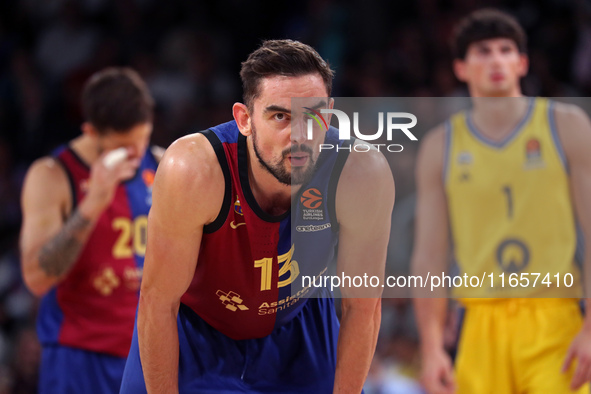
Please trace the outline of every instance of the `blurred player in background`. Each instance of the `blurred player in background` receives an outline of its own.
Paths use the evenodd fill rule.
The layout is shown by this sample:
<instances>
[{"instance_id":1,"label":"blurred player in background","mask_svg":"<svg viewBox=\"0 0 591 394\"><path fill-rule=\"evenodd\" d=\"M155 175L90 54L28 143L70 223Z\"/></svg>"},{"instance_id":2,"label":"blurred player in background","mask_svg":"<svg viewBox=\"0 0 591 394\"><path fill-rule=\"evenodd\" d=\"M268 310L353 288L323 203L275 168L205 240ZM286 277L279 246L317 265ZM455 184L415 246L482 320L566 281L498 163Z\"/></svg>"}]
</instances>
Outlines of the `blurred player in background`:
<instances>
[{"instance_id":1,"label":"blurred player in background","mask_svg":"<svg viewBox=\"0 0 591 394\"><path fill-rule=\"evenodd\" d=\"M41 393L112 393L118 391L132 335L146 244L147 215L151 205L151 189L160 152L148 148L152 130L153 100L144 82L136 72L127 68L109 68L93 75L85 85L82 98L85 121L82 125L82 135L60 148L50 157L41 158L32 164L26 177L22 195L23 222L20 242L23 278L30 291L42 298L38 316L37 331L43 349L39 387ZM118 163L106 163L105 155L118 148L126 149Z\"/></svg>"},{"instance_id":2,"label":"blurred player in background","mask_svg":"<svg viewBox=\"0 0 591 394\"><path fill-rule=\"evenodd\" d=\"M418 201L416 241L413 262L415 272L445 271L448 253L449 229L460 274L479 275L494 273L495 282L476 289L453 289L465 309L454 375L452 363L443 346L443 332L448 300L443 298L417 298L415 302L421 340L424 385L429 393L588 393L591 374L591 317L582 318L577 298L581 293L581 275L575 264L576 220L581 225L587 245L591 245L591 154L591 125L587 116L577 107L522 96L519 80L527 74L526 35L514 18L499 11L487 9L474 12L459 23L454 36L455 56L454 71L460 80L466 82L473 101L473 109L454 115L445 125L432 131L424 140L419 154L417 172ZM540 284L546 274L573 274L575 292L562 294L556 283L549 289ZM525 273L531 284L520 289L501 286L498 274ZM537 285L533 287L534 273L542 273ZM587 267L591 262L588 247L584 260ZM568 296L572 298L533 298Z\"/></svg>"},{"instance_id":3,"label":"blurred player in background","mask_svg":"<svg viewBox=\"0 0 591 394\"><path fill-rule=\"evenodd\" d=\"M333 72L315 50L307 45L291 40L265 41L241 66L245 104L237 103L232 107L235 120L178 140L166 152L154 186L154 205L150 214L148 247L136 329L121 389L125 393L212 392L270 392L358 393L362 389L375 349L380 321L380 288L361 292L366 298L355 298L354 289L343 289L341 329L329 291L302 286L302 275L323 275L338 243L337 270L352 276L364 271L371 275L383 275L394 194L393 179L384 156L376 151L360 153L347 151L348 141L338 141L338 130L315 127L314 138L308 141L303 112L332 107L331 92ZM319 151L319 144L324 141L345 149ZM292 106L292 98L301 98L311 110ZM292 234L292 220L306 229Z\"/></svg>"}]
</instances>

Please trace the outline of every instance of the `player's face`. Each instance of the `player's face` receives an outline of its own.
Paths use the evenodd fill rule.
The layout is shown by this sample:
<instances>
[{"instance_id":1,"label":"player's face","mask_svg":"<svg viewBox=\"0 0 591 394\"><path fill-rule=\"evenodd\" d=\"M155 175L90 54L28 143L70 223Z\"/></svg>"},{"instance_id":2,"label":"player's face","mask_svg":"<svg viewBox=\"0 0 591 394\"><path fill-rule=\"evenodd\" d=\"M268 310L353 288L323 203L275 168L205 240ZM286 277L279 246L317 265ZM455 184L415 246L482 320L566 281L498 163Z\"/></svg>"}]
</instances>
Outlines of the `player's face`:
<instances>
[{"instance_id":1,"label":"player's face","mask_svg":"<svg viewBox=\"0 0 591 394\"><path fill-rule=\"evenodd\" d=\"M144 155L149 143L150 138L152 131L152 122L146 122L134 126L124 133L108 132L106 134L98 136L99 153L123 147L128 149L130 159L137 158L141 159Z\"/></svg>"},{"instance_id":2,"label":"player's face","mask_svg":"<svg viewBox=\"0 0 591 394\"><path fill-rule=\"evenodd\" d=\"M528 64L526 55L520 53L516 44L513 40L505 38L498 38L474 42L468 48L465 58L461 60L456 60L454 67L458 79L467 83L471 96L476 97L508 97L521 96L520 79L526 75Z\"/></svg>"},{"instance_id":3,"label":"player's face","mask_svg":"<svg viewBox=\"0 0 591 394\"><path fill-rule=\"evenodd\" d=\"M277 76L263 79L260 84L260 95L254 102L253 112L250 116L254 150L260 164L278 180L282 183L288 185L298 185L303 183L311 177L315 169L315 164L319 154L319 145L323 141L326 130L319 132L315 127L313 140L307 140L306 120L302 114L306 111L303 107L308 107L317 110L332 107L332 101L328 99L328 94L323 80L319 74L310 74L305 76L295 77ZM297 103L302 103L302 108L292 108L292 98L304 98Z\"/></svg>"}]
</instances>

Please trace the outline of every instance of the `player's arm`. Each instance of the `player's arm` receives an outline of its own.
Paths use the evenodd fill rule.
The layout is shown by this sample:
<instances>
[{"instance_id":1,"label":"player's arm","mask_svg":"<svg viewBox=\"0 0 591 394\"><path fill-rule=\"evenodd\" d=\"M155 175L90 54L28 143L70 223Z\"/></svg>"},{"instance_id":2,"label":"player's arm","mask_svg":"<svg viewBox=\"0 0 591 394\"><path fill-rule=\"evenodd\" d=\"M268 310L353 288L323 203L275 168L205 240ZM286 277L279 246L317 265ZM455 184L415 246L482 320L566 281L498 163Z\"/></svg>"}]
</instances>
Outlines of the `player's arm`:
<instances>
[{"instance_id":1,"label":"player's arm","mask_svg":"<svg viewBox=\"0 0 591 394\"><path fill-rule=\"evenodd\" d=\"M35 162L28 171L24 184L21 201L23 216L23 222L20 239L21 265L24 281L31 292L39 296L43 295L66 276L75 263L94 227L97 219L112 199L114 191L119 180L132 175L136 164L133 160L128 160L110 169L105 168L101 161L92 167L88 194L73 212L68 212L71 210L72 200L69 183L64 169L52 158L44 158Z\"/></svg>"},{"instance_id":2,"label":"player's arm","mask_svg":"<svg viewBox=\"0 0 591 394\"><path fill-rule=\"evenodd\" d=\"M447 270L448 238L448 226L447 205L443 181L444 151L444 127L439 127L426 135L419 149L416 172L417 200L415 223L415 238L411 265L413 274L426 278L429 271L434 275L439 275ZM433 296L446 297L445 291L440 294L430 294L424 293L428 289L415 289L414 305L420 337L422 360L422 381L429 393L453 393L454 383L452 363L444 348L444 331L447 309L447 298L433 298Z\"/></svg>"},{"instance_id":3,"label":"player's arm","mask_svg":"<svg viewBox=\"0 0 591 394\"><path fill-rule=\"evenodd\" d=\"M388 165L382 154L376 151L359 153L352 152L342 172L337 190L336 211L340 227L337 266L338 275L359 276L377 276L383 282L392 211L395 194L394 182ZM342 288L342 316L337 348L337 360L334 393L360 393L365 381L376 346L381 317L381 299L382 287L372 288L368 286L360 288Z\"/></svg>"},{"instance_id":4,"label":"player's arm","mask_svg":"<svg viewBox=\"0 0 591 394\"><path fill-rule=\"evenodd\" d=\"M591 158L589 151L591 147L591 123L587 115L579 107L557 103L555 109L556 124L561 142L564 150L570 175L570 182L577 220L583 233L585 246L585 252L583 266L583 280L586 296L586 312L583 329L574 340L566 356L564 371L568 369L572 361L577 360L577 367L571 383L571 388L576 389L586 382L591 380L591 305L589 293L591 289L591 242Z\"/></svg>"},{"instance_id":5,"label":"player's arm","mask_svg":"<svg viewBox=\"0 0 591 394\"><path fill-rule=\"evenodd\" d=\"M149 215L147 248L139 304L137 325L140 356L147 390L151 393L178 393L178 372L179 350L177 319L181 296L185 293L194 276L204 225L213 221L220 210L225 188L223 175L211 145L203 135L192 135L179 139L168 149L159 166L153 188L153 204Z\"/></svg>"}]
</instances>

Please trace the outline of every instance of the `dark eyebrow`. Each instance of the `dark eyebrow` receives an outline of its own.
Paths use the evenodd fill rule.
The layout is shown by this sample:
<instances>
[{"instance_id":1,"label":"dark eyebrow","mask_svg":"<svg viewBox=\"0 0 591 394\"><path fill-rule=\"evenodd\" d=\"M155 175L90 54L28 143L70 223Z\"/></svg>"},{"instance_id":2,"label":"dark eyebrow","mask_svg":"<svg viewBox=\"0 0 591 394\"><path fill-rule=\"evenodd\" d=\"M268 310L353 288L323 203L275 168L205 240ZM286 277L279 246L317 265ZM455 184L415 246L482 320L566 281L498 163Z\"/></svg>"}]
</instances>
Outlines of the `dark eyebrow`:
<instances>
[{"instance_id":1,"label":"dark eyebrow","mask_svg":"<svg viewBox=\"0 0 591 394\"><path fill-rule=\"evenodd\" d=\"M263 112L265 113L272 112L280 112L291 113L291 110L285 108L277 105L271 105L267 107L266 107Z\"/></svg>"},{"instance_id":2,"label":"dark eyebrow","mask_svg":"<svg viewBox=\"0 0 591 394\"><path fill-rule=\"evenodd\" d=\"M267 107L266 107L263 112L265 113L274 112L278 112L291 113L291 110L288 109L277 105L271 105ZM320 101L320 102L309 108L316 109L324 108L327 105L325 101Z\"/></svg>"},{"instance_id":3,"label":"dark eyebrow","mask_svg":"<svg viewBox=\"0 0 591 394\"><path fill-rule=\"evenodd\" d=\"M325 108L327 105L328 104L324 101L320 101L320 102L313 106L312 106L308 108L314 109L318 109Z\"/></svg>"}]
</instances>

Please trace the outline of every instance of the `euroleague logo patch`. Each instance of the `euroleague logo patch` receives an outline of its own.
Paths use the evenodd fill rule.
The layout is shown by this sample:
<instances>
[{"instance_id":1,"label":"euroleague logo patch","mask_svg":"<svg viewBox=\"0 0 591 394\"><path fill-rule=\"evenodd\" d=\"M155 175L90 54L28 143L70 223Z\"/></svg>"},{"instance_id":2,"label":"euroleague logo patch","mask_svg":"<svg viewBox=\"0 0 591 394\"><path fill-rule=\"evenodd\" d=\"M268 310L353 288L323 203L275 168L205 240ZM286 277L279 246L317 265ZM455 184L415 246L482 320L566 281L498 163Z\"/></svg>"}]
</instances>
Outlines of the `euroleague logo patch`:
<instances>
[{"instance_id":1,"label":"euroleague logo patch","mask_svg":"<svg viewBox=\"0 0 591 394\"><path fill-rule=\"evenodd\" d=\"M322 203L322 197L321 193L318 189L314 188L310 188L303 193L300 199L301 203L308 209L315 209L319 208Z\"/></svg>"},{"instance_id":2,"label":"euroleague logo patch","mask_svg":"<svg viewBox=\"0 0 591 394\"><path fill-rule=\"evenodd\" d=\"M324 220L324 215L322 207L323 199L322 193L318 189L314 188L310 188L303 192L300 198L300 202L303 207L303 220Z\"/></svg>"},{"instance_id":3,"label":"euroleague logo patch","mask_svg":"<svg viewBox=\"0 0 591 394\"><path fill-rule=\"evenodd\" d=\"M541 145L539 140L535 138L532 138L527 141L525 148L526 158L524 165L524 169L536 169L545 167L545 163L542 156L541 149Z\"/></svg>"}]
</instances>

